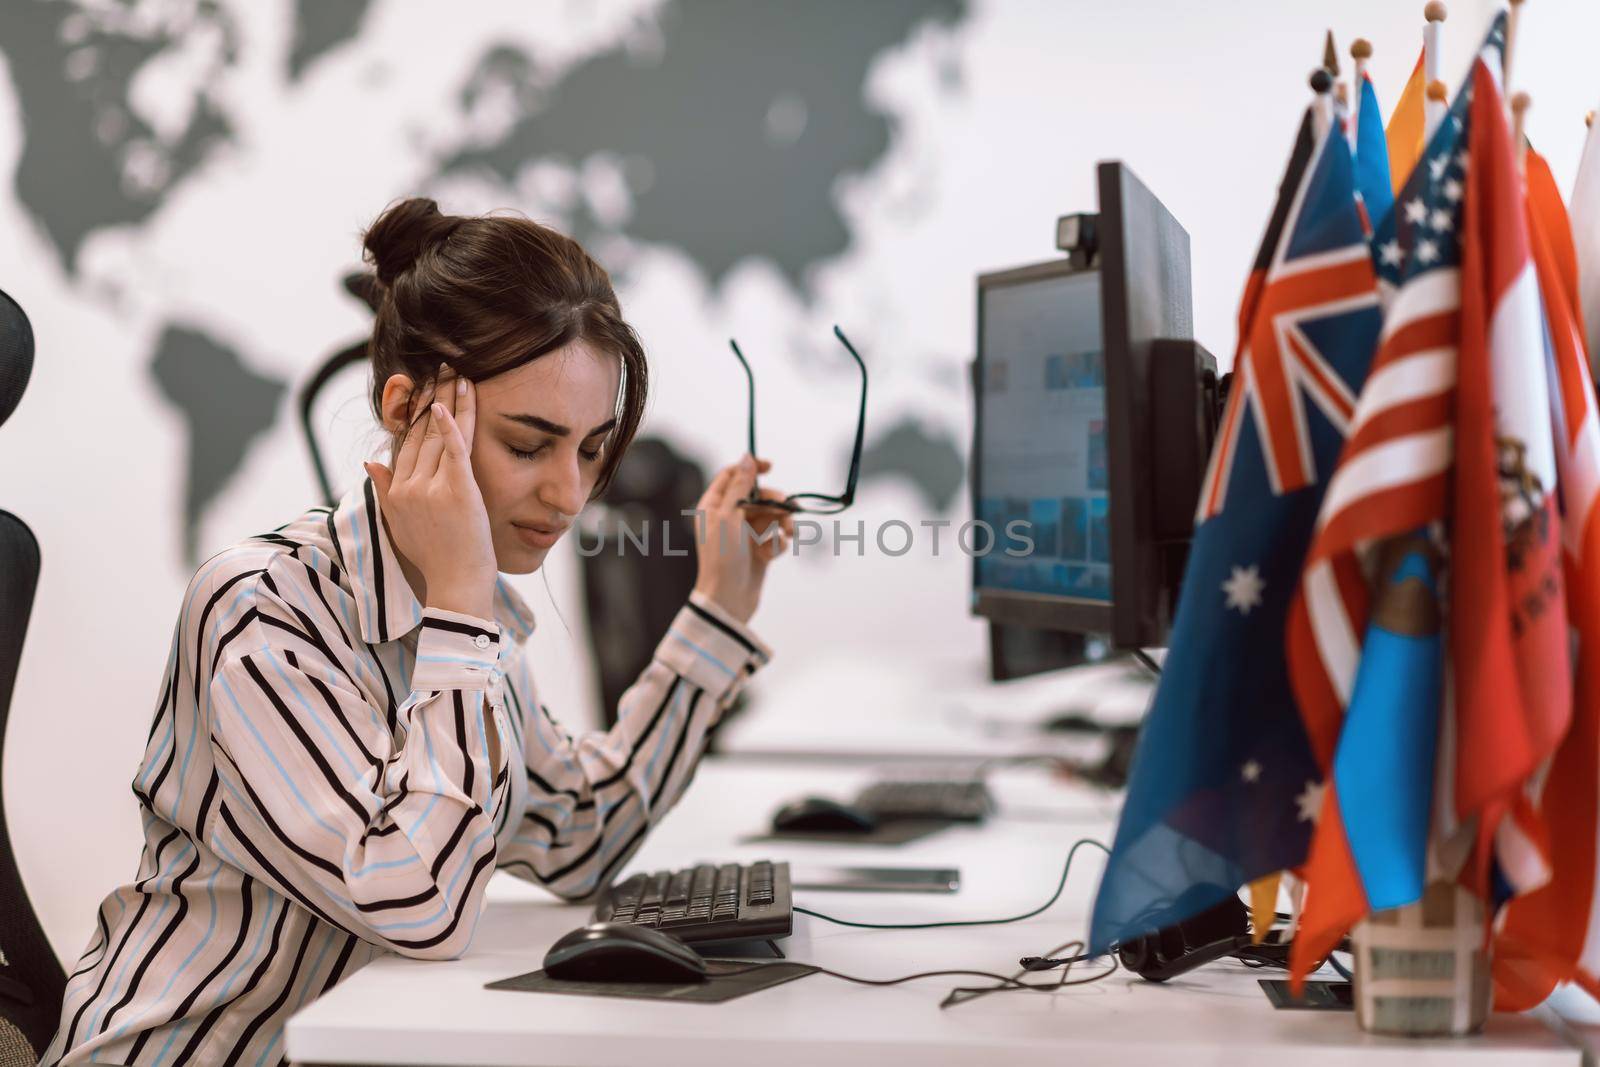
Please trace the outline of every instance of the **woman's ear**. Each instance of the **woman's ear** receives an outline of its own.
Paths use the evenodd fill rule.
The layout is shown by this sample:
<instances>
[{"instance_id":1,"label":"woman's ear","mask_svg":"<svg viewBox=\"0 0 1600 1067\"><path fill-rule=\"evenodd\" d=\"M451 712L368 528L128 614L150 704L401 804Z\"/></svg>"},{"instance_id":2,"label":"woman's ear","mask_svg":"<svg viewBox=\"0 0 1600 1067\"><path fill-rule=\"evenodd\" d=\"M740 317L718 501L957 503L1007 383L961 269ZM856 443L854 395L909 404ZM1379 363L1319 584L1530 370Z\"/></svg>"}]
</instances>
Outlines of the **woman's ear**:
<instances>
[{"instance_id":1,"label":"woman's ear","mask_svg":"<svg viewBox=\"0 0 1600 1067\"><path fill-rule=\"evenodd\" d=\"M417 385L408 375L397 373L390 376L384 384L381 396L382 427L392 433L401 434L409 427L412 403Z\"/></svg>"}]
</instances>

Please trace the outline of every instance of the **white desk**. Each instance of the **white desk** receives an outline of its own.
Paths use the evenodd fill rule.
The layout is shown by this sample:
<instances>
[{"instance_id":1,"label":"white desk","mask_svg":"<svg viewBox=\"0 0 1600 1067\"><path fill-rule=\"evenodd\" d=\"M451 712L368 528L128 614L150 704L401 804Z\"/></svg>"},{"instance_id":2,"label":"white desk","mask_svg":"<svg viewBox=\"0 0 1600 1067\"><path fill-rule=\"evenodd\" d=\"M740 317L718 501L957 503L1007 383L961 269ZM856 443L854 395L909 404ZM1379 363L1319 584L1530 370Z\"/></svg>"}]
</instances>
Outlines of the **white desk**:
<instances>
[{"instance_id":1,"label":"white desk","mask_svg":"<svg viewBox=\"0 0 1600 1067\"><path fill-rule=\"evenodd\" d=\"M1038 726L1044 720L1067 710L1103 723L1138 722L1154 690L1145 670L1128 661L1086 667L999 684L985 681L975 663L924 664L866 661L842 651L831 657L818 657L777 686L758 676L750 710L718 731L718 750L729 755L871 761L942 760L971 762L1022 755L1053 755L1090 760L1104 749L1104 741L1071 734L1045 734Z\"/></svg>"},{"instance_id":2,"label":"white desk","mask_svg":"<svg viewBox=\"0 0 1600 1067\"><path fill-rule=\"evenodd\" d=\"M1366 1036L1348 1013L1274 1011L1256 986L1257 972L1223 961L1161 987L1119 973L1103 982L1051 994L999 993L942 1012L937 1005L949 988L971 980L934 978L889 988L860 987L817 974L718 1006L486 991L483 984L536 969L549 943L586 920L587 907L557 904L533 887L502 877L490 885L491 901L469 954L459 961L425 963L392 957L372 963L296 1016L288 1026L288 1050L296 1064L685 1065L758 1063L772 1067L879 1065L888 1062L924 1065L1170 1064L1177 1065L1394 1064L1579 1065L1581 1053L1534 1017L1496 1015L1482 1035L1463 1040L1417 1041ZM708 761L681 805L647 844L632 869L679 866L705 859L780 859L960 866L965 880L959 895L918 897L798 891L798 901L820 911L874 922L1011 915L1041 904L1057 882L1067 846L1083 835L1108 835L1116 804L1102 794L1054 786L1039 770L1004 771L993 780L1003 815L980 830L955 829L892 849L738 843L781 801L806 792L847 793L870 773L736 761ZM1006 926L924 931L856 931L796 915L796 935L783 944L791 957L862 976L885 977L937 968L965 967L1011 974L1019 957L1042 952L1082 935L1103 859L1084 848L1060 903L1042 917ZM1026 819L1005 819L1005 807L1028 814Z\"/></svg>"}]
</instances>

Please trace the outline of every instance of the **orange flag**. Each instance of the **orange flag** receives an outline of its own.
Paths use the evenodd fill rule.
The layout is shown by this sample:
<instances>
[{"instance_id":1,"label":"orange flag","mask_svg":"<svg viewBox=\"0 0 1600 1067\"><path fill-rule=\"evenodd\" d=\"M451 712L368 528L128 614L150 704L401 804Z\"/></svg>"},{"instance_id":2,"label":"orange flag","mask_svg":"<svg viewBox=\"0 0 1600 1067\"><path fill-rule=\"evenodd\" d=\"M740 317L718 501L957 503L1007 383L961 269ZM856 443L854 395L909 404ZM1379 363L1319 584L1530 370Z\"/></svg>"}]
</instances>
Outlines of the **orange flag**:
<instances>
[{"instance_id":1,"label":"orange flag","mask_svg":"<svg viewBox=\"0 0 1600 1067\"><path fill-rule=\"evenodd\" d=\"M1385 131L1392 184L1397 195L1422 155L1425 123L1424 103L1425 96L1424 57L1420 52L1415 67L1390 117Z\"/></svg>"}]
</instances>

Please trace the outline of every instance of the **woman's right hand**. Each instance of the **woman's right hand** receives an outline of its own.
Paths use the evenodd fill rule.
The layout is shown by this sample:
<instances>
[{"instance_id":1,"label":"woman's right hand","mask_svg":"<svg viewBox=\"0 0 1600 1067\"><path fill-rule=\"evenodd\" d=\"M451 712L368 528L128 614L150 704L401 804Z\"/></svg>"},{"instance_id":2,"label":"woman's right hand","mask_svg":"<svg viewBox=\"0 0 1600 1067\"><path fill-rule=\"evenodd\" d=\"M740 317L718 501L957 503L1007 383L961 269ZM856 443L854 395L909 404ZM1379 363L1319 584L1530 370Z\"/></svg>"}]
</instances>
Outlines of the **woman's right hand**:
<instances>
[{"instance_id":1,"label":"woman's right hand","mask_svg":"<svg viewBox=\"0 0 1600 1067\"><path fill-rule=\"evenodd\" d=\"M498 571L486 509L471 467L470 446L476 426L476 385L463 378L445 377L447 369L441 365L440 375L429 390L417 389L418 403L411 405L411 423L391 469L373 461L364 464L378 495L380 507L394 546L423 576L425 605L482 618L492 618L493 595ZM416 417L421 404L431 402L428 412L419 422Z\"/></svg>"}]
</instances>

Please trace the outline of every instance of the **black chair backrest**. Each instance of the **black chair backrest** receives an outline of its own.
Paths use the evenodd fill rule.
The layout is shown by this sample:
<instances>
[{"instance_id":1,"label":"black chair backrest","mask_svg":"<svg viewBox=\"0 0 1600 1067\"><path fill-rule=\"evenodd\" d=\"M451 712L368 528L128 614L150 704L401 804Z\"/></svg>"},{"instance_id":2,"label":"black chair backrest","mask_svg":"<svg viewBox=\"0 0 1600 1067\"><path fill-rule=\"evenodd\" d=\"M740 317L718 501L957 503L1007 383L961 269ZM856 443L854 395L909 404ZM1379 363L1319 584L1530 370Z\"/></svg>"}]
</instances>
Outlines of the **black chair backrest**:
<instances>
[{"instance_id":1,"label":"black chair backrest","mask_svg":"<svg viewBox=\"0 0 1600 1067\"><path fill-rule=\"evenodd\" d=\"M298 401L300 424L317 480L326 504L331 507L337 504L336 491L329 474L313 423L314 406L321 391L343 370L367 359L367 341L363 339L336 352L326 360L300 390ZM375 275L369 272L355 272L346 275L343 280L344 290L365 304L375 315L381 303L382 293Z\"/></svg>"},{"instance_id":2,"label":"black chair backrest","mask_svg":"<svg viewBox=\"0 0 1600 1067\"><path fill-rule=\"evenodd\" d=\"M0 810L0 1023L10 1022L41 1052L57 1027L66 977L37 919L18 871L3 814ZM22 649L39 576L40 558L38 543L25 523L10 513L0 510L0 753L3 743ZM15 410L31 373L34 345L32 329L22 309L6 294L0 291L0 424ZM0 1062L5 1062L8 1030L0 1025Z\"/></svg>"},{"instance_id":3,"label":"black chair backrest","mask_svg":"<svg viewBox=\"0 0 1600 1067\"><path fill-rule=\"evenodd\" d=\"M600 690L602 723L608 728L615 723L621 696L649 664L655 649L691 593L697 575L696 522L682 512L694 508L707 483L703 470L659 438L641 437L634 441L597 509L598 528L584 532L583 577L590 639ZM648 555L635 545L648 530ZM633 543L626 541L622 526L632 531Z\"/></svg>"}]
</instances>

